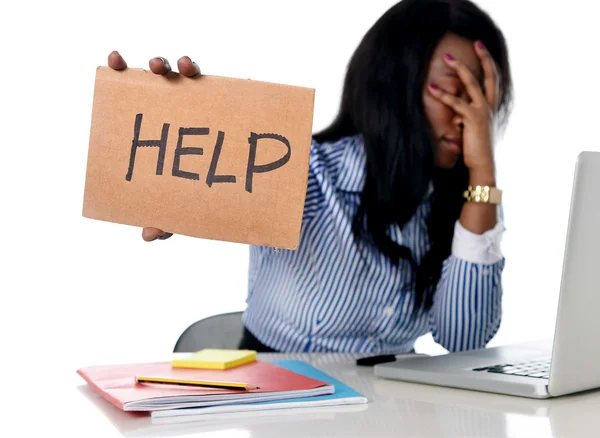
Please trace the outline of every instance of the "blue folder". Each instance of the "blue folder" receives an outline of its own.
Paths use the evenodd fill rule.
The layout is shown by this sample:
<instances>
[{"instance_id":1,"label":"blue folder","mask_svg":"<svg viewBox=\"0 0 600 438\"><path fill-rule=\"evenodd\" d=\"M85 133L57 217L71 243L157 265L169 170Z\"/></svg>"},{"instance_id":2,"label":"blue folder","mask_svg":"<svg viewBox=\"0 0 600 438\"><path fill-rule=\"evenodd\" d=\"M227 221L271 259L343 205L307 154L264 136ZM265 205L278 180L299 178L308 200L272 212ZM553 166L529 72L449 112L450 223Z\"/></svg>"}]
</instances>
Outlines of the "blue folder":
<instances>
[{"instance_id":1,"label":"blue folder","mask_svg":"<svg viewBox=\"0 0 600 438\"><path fill-rule=\"evenodd\" d=\"M279 360L272 363L302 375L331 384L335 389L335 393L325 395L287 399L274 401L203 407L166 410L152 412L152 417L157 418L190 416L199 416L207 414L228 413L259 411L265 411L281 409L307 407L364 404L368 402L367 398L352 388L305 362L296 360Z\"/></svg>"}]
</instances>

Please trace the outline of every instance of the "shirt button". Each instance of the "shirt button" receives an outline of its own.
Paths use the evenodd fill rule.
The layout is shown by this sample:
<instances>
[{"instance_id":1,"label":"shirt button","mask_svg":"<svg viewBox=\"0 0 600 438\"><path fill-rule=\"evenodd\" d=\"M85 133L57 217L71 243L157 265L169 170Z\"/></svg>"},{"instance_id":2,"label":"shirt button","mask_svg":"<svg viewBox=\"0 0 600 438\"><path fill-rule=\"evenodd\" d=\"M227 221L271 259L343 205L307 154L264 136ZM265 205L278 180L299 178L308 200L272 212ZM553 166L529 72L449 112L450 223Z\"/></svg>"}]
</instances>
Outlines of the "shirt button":
<instances>
[{"instance_id":1,"label":"shirt button","mask_svg":"<svg viewBox=\"0 0 600 438\"><path fill-rule=\"evenodd\" d=\"M390 306L389 306L384 309L385 316L391 317L394 313L394 308Z\"/></svg>"}]
</instances>

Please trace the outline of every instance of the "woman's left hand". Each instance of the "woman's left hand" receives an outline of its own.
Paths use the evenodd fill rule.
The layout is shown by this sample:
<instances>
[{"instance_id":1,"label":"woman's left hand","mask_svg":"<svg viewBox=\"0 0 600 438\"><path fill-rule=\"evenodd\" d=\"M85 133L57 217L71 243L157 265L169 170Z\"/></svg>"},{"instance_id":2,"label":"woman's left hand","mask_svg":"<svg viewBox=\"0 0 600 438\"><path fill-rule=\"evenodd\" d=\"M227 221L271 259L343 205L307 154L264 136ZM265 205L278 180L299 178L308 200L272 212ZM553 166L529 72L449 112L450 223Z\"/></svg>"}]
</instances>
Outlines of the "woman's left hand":
<instances>
[{"instance_id":1,"label":"woman's left hand","mask_svg":"<svg viewBox=\"0 0 600 438\"><path fill-rule=\"evenodd\" d=\"M483 91L479 82L468 68L449 54L444 57L445 63L454 70L464 85L466 92L470 98L470 102L447 92L433 84L429 88L430 93L453 110L462 120L464 126L462 142L464 163L469 170L479 172L494 172L493 136L495 115L497 111L500 93L497 69L494 62L483 44L478 41L473 45L481 63L484 75Z\"/></svg>"}]
</instances>

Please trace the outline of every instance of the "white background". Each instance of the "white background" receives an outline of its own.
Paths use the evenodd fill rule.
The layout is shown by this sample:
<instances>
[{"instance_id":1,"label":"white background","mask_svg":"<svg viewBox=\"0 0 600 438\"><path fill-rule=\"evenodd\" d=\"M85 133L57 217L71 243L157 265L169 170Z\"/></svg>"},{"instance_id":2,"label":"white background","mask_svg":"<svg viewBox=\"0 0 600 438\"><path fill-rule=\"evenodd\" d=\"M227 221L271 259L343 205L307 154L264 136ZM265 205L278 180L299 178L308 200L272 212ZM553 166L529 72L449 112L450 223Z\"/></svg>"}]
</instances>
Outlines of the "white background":
<instances>
[{"instance_id":1,"label":"white background","mask_svg":"<svg viewBox=\"0 0 600 438\"><path fill-rule=\"evenodd\" d=\"M196 320L217 313L243 309L245 304L248 246L176 236L165 242L144 243L137 228L85 219L81 215L95 69L114 48L120 51L130 66L147 68L149 58L164 55L175 67L177 58L187 54L201 66L203 73L268 81L316 88L314 132L328 125L336 113L347 62L365 32L395 1L386 0L354 1L195 1L173 2L30 2L0 7L1 54L1 213L0 318L3 351L20 360L2 364L10 371L22 372L40 364L50 368L56 375L70 375L79 367L104 362L107 356L125 362L139 355L170 353L181 331ZM579 150L598 150L599 57L596 49L600 38L593 2L582 0L568 2L521 0L478 0L506 33L514 78L516 101L512 119L497 152L498 184L504 191L506 223L503 251L507 260L504 276L504 319L493 345L552 336L557 303L573 168ZM427 336L417 343L422 352L440 351Z\"/></svg>"}]
</instances>

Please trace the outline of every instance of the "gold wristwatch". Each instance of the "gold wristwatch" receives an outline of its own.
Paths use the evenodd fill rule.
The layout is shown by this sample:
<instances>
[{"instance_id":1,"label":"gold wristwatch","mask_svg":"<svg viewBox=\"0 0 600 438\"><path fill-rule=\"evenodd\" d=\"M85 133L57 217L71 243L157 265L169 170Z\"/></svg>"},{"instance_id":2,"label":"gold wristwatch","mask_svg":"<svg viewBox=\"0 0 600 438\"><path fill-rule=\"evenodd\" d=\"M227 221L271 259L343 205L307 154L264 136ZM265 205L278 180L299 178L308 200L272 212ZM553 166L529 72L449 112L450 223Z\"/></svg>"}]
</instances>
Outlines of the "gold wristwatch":
<instances>
[{"instance_id":1,"label":"gold wristwatch","mask_svg":"<svg viewBox=\"0 0 600 438\"><path fill-rule=\"evenodd\" d=\"M463 193L463 197L465 198L467 202L479 203L500 204L502 200L502 190L495 188L497 187L483 186L478 185L474 187L470 185L467 190Z\"/></svg>"}]
</instances>

